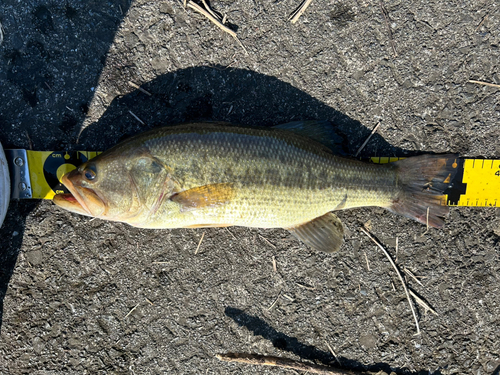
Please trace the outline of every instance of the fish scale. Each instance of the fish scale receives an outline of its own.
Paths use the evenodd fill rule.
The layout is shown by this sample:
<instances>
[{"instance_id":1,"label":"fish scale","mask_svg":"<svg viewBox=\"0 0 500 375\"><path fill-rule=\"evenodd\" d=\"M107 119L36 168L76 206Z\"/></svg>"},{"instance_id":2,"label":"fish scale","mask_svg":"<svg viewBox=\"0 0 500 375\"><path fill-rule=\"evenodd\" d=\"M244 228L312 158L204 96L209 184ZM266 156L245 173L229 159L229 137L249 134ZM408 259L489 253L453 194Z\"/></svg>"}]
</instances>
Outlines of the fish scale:
<instances>
[{"instance_id":1,"label":"fish scale","mask_svg":"<svg viewBox=\"0 0 500 375\"><path fill-rule=\"evenodd\" d=\"M169 215L170 225L176 226L188 216L190 224L202 225L209 217L210 223L242 225L253 227L288 227L308 221L335 209L348 196L343 208L366 206L388 206L394 197L395 170L384 166L372 165L353 160L339 159L321 145L300 137L292 137L285 132L256 129L246 129L245 133L235 133L226 128L215 128L203 133L159 134L155 138L144 141L144 145L151 154L166 164L185 191L198 186L230 182L235 184L235 198L228 204L221 207L208 207L202 211L188 215L179 212L177 219ZM162 210L155 216L166 216L166 211ZM190 168L194 163L198 166L197 171ZM241 211L246 212L242 218ZM153 225L153 217L149 224Z\"/></svg>"}]
</instances>

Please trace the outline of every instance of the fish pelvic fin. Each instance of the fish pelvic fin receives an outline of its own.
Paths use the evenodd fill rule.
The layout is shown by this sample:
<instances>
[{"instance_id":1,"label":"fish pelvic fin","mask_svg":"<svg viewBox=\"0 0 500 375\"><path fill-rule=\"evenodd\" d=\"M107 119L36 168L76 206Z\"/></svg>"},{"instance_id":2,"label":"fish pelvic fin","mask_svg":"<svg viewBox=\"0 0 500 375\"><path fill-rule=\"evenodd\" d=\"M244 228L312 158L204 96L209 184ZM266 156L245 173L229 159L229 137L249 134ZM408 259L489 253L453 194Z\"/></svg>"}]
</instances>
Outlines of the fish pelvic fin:
<instances>
[{"instance_id":1,"label":"fish pelvic fin","mask_svg":"<svg viewBox=\"0 0 500 375\"><path fill-rule=\"evenodd\" d=\"M294 227L286 228L297 238L313 249L329 253L337 252L340 248L343 242L343 237L344 231L343 226L339 218L332 213L328 213L313 220Z\"/></svg>"},{"instance_id":2,"label":"fish pelvic fin","mask_svg":"<svg viewBox=\"0 0 500 375\"><path fill-rule=\"evenodd\" d=\"M458 154L444 154L442 155L423 155L409 158L393 163L397 171L398 185L401 190L392 204L388 209L392 212L399 214L436 228L441 228L444 224L444 218L449 214L449 207L446 206L446 195L443 194L457 173L458 159Z\"/></svg>"}]
</instances>

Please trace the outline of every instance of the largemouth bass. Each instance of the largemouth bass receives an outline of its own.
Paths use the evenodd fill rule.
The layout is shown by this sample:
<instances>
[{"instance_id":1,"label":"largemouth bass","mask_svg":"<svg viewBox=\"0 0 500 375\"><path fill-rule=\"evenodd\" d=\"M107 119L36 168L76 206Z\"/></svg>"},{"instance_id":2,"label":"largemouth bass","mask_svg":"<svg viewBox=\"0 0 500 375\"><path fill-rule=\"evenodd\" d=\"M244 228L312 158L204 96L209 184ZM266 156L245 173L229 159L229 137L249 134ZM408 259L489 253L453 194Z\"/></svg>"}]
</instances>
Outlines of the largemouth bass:
<instances>
[{"instance_id":1,"label":"largemouth bass","mask_svg":"<svg viewBox=\"0 0 500 375\"><path fill-rule=\"evenodd\" d=\"M273 128L250 128L231 126L227 124L197 123L159 128L133 137L119 144L63 176L62 181L71 194L59 194L54 197L54 204L76 213L125 223L142 228L184 228L238 226L269 228L283 227L313 248L329 252L339 250L343 240L343 227L340 221L331 211L367 206L378 206L438 228L444 224L443 219L448 213L443 194L456 172L457 155L426 155L413 157L385 165L377 165L337 156L325 145L304 136L308 134L318 139L330 133L328 122L293 122Z\"/></svg>"}]
</instances>

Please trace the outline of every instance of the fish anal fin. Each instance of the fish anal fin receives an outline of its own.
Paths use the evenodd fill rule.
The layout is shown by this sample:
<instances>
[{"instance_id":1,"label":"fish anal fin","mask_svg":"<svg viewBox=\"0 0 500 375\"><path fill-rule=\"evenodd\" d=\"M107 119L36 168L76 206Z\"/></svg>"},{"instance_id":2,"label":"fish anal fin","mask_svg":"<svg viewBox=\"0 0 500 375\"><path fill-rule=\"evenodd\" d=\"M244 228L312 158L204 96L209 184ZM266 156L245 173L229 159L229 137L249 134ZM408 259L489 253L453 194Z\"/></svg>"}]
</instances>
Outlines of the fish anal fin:
<instances>
[{"instance_id":1,"label":"fish anal fin","mask_svg":"<svg viewBox=\"0 0 500 375\"><path fill-rule=\"evenodd\" d=\"M213 184L201 186L186 190L172 195L169 199L174 202L179 204L181 207L181 212L183 212L210 207L215 207L229 203L234 196L234 189L232 183L219 183L217 184Z\"/></svg>"},{"instance_id":2,"label":"fish anal fin","mask_svg":"<svg viewBox=\"0 0 500 375\"><path fill-rule=\"evenodd\" d=\"M327 213L327 214L305 223L294 227L286 228L296 237L312 248L318 250L329 253L337 252L340 248L343 242L343 236L344 232L342 223L338 217L332 213Z\"/></svg>"}]
</instances>

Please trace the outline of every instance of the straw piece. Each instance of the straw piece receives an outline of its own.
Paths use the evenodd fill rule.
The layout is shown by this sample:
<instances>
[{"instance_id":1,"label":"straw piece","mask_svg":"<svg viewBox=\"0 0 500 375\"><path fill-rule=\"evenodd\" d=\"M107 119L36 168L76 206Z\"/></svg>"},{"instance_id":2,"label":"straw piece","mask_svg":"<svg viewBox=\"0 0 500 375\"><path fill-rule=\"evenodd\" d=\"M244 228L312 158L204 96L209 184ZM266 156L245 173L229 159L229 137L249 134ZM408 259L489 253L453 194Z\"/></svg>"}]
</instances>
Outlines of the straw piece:
<instances>
[{"instance_id":1,"label":"straw piece","mask_svg":"<svg viewBox=\"0 0 500 375\"><path fill-rule=\"evenodd\" d=\"M467 81L470 83L474 83L483 85L491 87L500 88L500 85L496 84L494 84L482 81L472 80Z\"/></svg>"},{"instance_id":2,"label":"straw piece","mask_svg":"<svg viewBox=\"0 0 500 375\"><path fill-rule=\"evenodd\" d=\"M329 350L339 364L340 365L341 365L340 361L337 356L335 352L328 342L325 339L325 342Z\"/></svg>"},{"instance_id":3,"label":"straw piece","mask_svg":"<svg viewBox=\"0 0 500 375\"><path fill-rule=\"evenodd\" d=\"M146 94L149 96L151 96L153 95L138 85L131 81L128 81L129 85Z\"/></svg>"},{"instance_id":4,"label":"straw piece","mask_svg":"<svg viewBox=\"0 0 500 375\"><path fill-rule=\"evenodd\" d=\"M395 46L393 38L392 31L390 27L389 22L387 10L386 10L382 1L380 1L380 6L385 19L386 26L388 30L389 35L389 39L394 53L394 57L397 57L398 55Z\"/></svg>"},{"instance_id":5,"label":"straw piece","mask_svg":"<svg viewBox=\"0 0 500 375\"><path fill-rule=\"evenodd\" d=\"M433 309L424 301L418 296L410 289L409 291L411 295L419 305L421 305L426 311L430 311L432 313L437 316L438 315L440 315Z\"/></svg>"},{"instance_id":6,"label":"straw piece","mask_svg":"<svg viewBox=\"0 0 500 375\"><path fill-rule=\"evenodd\" d=\"M399 270L390 255L380 243L365 230L362 228L359 229L368 236L384 253L389 260L391 264L395 270L403 286L410 306L415 322L417 331L417 335L421 334L418 321L408 290L408 289L404 280Z\"/></svg>"},{"instance_id":7,"label":"straw piece","mask_svg":"<svg viewBox=\"0 0 500 375\"><path fill-rule=\"evenodd\" d=\"M125 319L141 304L139 303L135 306L134 306L124 318Z\"/></svg>"},{"instance_id":8,"label":"straw piece","mask_svg":"<svg viewBox=\"0 0 500 375\"><path fill-rule=\"evenodd\" d=\"M207 18L223 31L231 35L238 42L245 52L245 53L249 54L248 53L246 49L238 38L236 33L232 30L220 22L218 18L214 17L211 13L202 8L197 4L192 1L188 1L187 3L187 7L188 7L207 17Z\"/></svg>"},{"instance_id":9,"label":"straw piece","mask_svg":"<svg viewBox=\"0 0 500 375\"><path fill-rule=\"evenodd\" d=\"M332 367L305 363L285 358L273 357L253 354L237 353L228 353L226 354L217 354L216 356L219 360L227 362L234 362L253 365L271 366L295 370L311 374L330 375L361 375L370 374L367 372L360 372L352 370L346 371Z\"/></svg>"},{"instance_id":10,"label":"straw piece","mask_svg":"<svg viewBox=\"0 0 500 375\"><path fill-rule=\"evenodd\" d=\"M358 150L355 155L355 157L357 157L361 151L366 145L377 130L381 123L380 121L374 128L371 133L365 141Z\"/></svg>"},{"instance_id":11,"label":"straw piece","mask_svg":"<svg viewBox=\"0 0 500 375\"><path fill-rule=\"evenodd\" d=\"M486 14L483 18L479 25L476 27L475 31L476 33L479 29L484 23L488 18L488 14Z\"/></svg>"},{"instance_id":12,"label":"straw piece","mask_svg":"<svg viewBox=\"0 0 500 375\"><path fill-rule=\"evenodd\" d=\"M197 254L203 240L205 233L206 232L203 232L197 247L195 251L195 255Z\"/></svg>"},{"instance_id":13,"label":"straw piece","mask_svg":"<svg viewBox=\"0 0 500 375\"><path fill-rule=\"evenodd\" d=\"M289 20L293 24L295 24L308 7L312 1L313 0L304 0L302 4L298 7L296 11L295 11L290 15Z\"/></svg>"},{"instance_id":14,"label":"straw piece","mask_svg":"<svg viewBox=\"0 0 500 375\"><path fill-rule=\"evenodd\" d=\"M143 121L136 115L130 110L128 112L138 121L143 125L145 126L146 125L144 121Z\"/></svg>"},{"instance_id":15,"label":"straw piece","mask_svg":"<svg viewBox=\"0 0 500 375\"><path fill-rule=\"evenodd\" d=\"M423 285L415 276L409 269L405 268L403 269L405 273L406 273L412 278L420 285L423 286Z\"/></svg>"},{"instance_id":16,"label":"straw piece","mask_svg":"<svg viewBox=\"0 0 500 375\"><path fill-rule=\"evenodd\" d=\"M268 311L272 309L278 301L280 296L281 296L282 292L281 289L278 295L272 304L268 307Z\"/></svg>"},{"instance_id":17,"label":"straw piece","mask_svg":"<svg viewBox=\"0 0 500 375\"><path fill-rule=\"evenodd\" d=\"M223 23L222 20L223 19L210 8L205 0L202 0L202 2L206 10L215 18L220 22Z\"/></svg>"}]
</instances>

